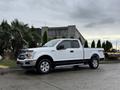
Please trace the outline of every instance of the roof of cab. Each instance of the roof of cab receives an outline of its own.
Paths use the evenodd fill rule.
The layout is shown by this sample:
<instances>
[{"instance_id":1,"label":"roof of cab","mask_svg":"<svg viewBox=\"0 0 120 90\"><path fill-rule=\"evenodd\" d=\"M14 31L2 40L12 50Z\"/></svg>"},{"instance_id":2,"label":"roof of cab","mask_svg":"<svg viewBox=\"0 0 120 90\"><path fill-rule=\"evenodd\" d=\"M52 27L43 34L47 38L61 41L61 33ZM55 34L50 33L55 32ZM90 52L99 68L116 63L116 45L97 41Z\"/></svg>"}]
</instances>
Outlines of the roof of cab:
<instances>
[{"instance_id":1,"label":"roof of cab","mask_svg":"<svg viewBox=\"0 0 120 90\"><path fill-rule=\"evenodd\" d=\"M77 40L79 39L67 38L61 38L57 39L52 39L55 40Z\"/></svg>"}]
</instances>

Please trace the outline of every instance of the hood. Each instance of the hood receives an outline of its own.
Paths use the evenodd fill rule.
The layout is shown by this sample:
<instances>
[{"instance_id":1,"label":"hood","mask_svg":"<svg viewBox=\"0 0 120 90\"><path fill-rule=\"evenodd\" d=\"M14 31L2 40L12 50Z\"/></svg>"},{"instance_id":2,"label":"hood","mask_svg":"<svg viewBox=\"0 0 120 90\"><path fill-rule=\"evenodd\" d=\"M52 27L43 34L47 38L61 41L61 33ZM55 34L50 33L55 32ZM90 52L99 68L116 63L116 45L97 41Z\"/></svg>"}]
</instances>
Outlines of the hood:
<instances>
[{"instance_id":1,"label":"hood","mask_svg":"<svg viewBox=\"0 0 120 90\"><path fill-rule=\"evenodd\" d=\"M28 48L24 50L28 50L39 51L45 51L48 50L46 51L51 50L54 48L52 47L39 47L35 48Z\"/></svg>"}]
</instances>

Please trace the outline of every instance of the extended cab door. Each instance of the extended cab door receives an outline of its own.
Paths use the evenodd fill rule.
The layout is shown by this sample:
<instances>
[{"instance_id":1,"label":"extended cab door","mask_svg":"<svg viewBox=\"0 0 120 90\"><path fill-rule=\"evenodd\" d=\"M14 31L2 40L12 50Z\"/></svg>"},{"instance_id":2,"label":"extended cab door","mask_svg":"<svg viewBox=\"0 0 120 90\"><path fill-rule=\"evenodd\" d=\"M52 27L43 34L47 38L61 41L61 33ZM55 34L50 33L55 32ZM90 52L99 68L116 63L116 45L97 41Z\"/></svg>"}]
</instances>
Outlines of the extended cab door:
<instances>
[{"instance_id":1,"label":"extended cab door","mask_svg":"<svg viewBox=\"0 0 120 90\"><path fill-rule=\"evenodd\" d=\"M73 50L73 53L71 53L71 59L76 60L83 60L83 49L82 45L77 41L79 40L71 40L71 46L72 46L71 50Z\"/></svg>"}]
</instances>

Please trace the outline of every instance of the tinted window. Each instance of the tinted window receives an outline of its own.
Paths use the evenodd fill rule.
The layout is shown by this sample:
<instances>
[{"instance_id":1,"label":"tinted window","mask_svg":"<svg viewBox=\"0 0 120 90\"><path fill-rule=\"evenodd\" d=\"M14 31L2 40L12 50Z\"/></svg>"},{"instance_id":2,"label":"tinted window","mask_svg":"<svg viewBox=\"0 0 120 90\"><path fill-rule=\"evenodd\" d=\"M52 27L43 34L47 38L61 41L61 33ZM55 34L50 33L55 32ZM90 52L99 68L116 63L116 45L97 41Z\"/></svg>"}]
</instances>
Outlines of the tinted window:
<instances>
[{"instance_id":1,"label":"tinted window","mask_svg":"<svg viewBox=\"0 0 120 90\"><path fill-rule=\"evenodd\" d=\"M69 40L64 40L66 41L62 41L58 46L58 47L62 45L63 45L65 49L67 48L71 48L71 41Z\"/></svg>"},{"instance_id":2,"label":"tinted window","mask_svg":"<svg viewBox=\"0 0 120 90\"><path fill-rule=\"evenodd\" d=\"M76 40L72 40L71 44L72 42L72 48L79 48L80 47L78 41Z\"/></svg>"}]
</instances>

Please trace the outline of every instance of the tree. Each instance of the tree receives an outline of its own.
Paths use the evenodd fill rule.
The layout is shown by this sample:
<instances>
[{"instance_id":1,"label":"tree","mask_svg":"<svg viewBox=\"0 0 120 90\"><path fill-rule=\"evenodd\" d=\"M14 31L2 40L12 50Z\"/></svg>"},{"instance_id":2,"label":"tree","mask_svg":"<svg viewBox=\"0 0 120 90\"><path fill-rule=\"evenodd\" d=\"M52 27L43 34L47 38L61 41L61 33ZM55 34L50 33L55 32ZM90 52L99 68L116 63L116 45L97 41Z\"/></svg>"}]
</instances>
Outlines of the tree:
<instances>
[{"instance_id":1,"label":"tree","mask_svg":"<svg viewBox=\"0 0 120 90\"><path fill-rule=\"evenodd\" d=\"M106 42L105 51L111 51L109 50L113 48L113 46L111 42L107 40Z\"/></svg>"},{"instance_id":2,"label":"tree","mask_svg":"<svg viewBox=\"0 0 120 90\"><path fill-rule=\"evenodd\" d=\"M11 48L12 46L12 50L16 58L18 55L18 53L20 49L22 49L26 44L28 47L28 41L32 38L31 37L28 32L29 32L29 28L28 25L18 21L16 18L15 20L11 22L12 37L11 44L12 42ZM31 38L30 39L27 41L27 38Z\"/></svg>"},{"instance_id":3,"label":"tree","mask_svg":"<svg viewBox=\"0 0 120 90\"><path fill-rule=\"evenodd\" d=\"M102 44L102 47L105 51L106 44L104 41Z\"/></svg>"},{"instance_id":4,"label":"tree","mask_svg":"<svg viewBox=\"0 0 120 90\"><path fill-rule=\"evenodd\" d=\"M86 48L90 47L88 45L88 41L86 39L84 46Z\"/></svg>"},{"instance_id":5,"label":"tree","mask_svg":"<svg viewBox=\"0 0 120 90\"><path fill-rule=\"evenodd\" d=\"M101 48L101 41L99 39L97 43L97 48Z\"/></svg>"},{"instance_id":6,"label":"tree","mask_svg":"<svg viewBox=\"0 0 120 90\"><path fill-rule=\"evenodd\" d=\"M29 40L29 47L36 47L38 46L36 45L41 43L41 37L39 32L40 32L38 28L35 28L32 26L29 31L30 35L32 38L33 39Z\"/></svg>"},{"instance_id":7,"label":"tree","mask_svg":"<svg viewBox=\"0 0 120 90\"><path fill-rule=\"evenodd\" d=\"M4 55L4 50L10 49L10 44L11 34L11 30L10 26L7 21L3 20L1 24L0 25L0 54L3 55Z\"/></svg>"},{"instance_id":8,"label":"tree","mask_svg":"<svg viewBox=\"0 0 120 90\"><path fill-rule=\"evenodd\" d=\"M36 41L31 41L29 44L29 48L33 48L38 46L37 45Z\"/></svg>"},{"instance_id":9,"label":"tree","mask_svg":"<svg viewBox=\"0 0 120 90\"><path fill-rule=\"evenodd\" d=\"M95 48L95 41L93 40L91 44L91 48Z\"/></svg>"},{"instance_id":10,"label":"tree","mask_svg":"<svg viewBox=\"0 0 120 90\"><path fill-rule=\"evenodd\" d=\"M43 40L42 44L43 46L46 42L47 44L48 39L47 32L46 30L43 35L43 39L41 40Z\"/></svg>"},{"instance_id":11,"label":"tree","mask_svg":"<svg viewBox=\"0 0 120 90\"><path fill-rule=\"evenodd\" d=\"M107 41L102 43L102 48L104 48L105 52L111 51L109 50L113 48L113 46L111 42L107 40Z\"/></svg>"},{"instance_id":12,"label":"tree","mask_svg":"<svg viewBox=\"0 0 120 90\"><path fill-rule=\"evenodd\" d=\"M28 47L36 47L38 43L38 45L39 45L41 41L41 37L39 31L40 33L39 29L40 30L39 28L34 28L32 25L31 29L28 25L29 24L23 24L25 23L18 21L16 18L15 20L10 23L12 24L10 24L5 20L2 21L0 25L0 55L4 55L4 51L7 50L13 51L11 52L14 53L15 57L17 57L18 53L19 50L27 46Z\"/></svg>"}]
</instances>

